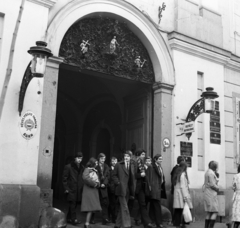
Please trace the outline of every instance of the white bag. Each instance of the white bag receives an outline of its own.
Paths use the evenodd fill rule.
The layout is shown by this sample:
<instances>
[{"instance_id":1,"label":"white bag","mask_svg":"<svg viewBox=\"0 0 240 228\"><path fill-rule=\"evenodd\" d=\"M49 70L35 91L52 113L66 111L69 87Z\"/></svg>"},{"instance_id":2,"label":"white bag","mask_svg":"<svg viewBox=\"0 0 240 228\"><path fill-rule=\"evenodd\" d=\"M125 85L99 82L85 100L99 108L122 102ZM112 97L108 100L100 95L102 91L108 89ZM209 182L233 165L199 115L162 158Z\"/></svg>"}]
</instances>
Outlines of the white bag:
<instances>
[{"instance_id":1,"label":"white bag","mask_svg":"<svg viewBox=\"0 0 240 228\"><path fill-rule=\"evenodd\" d=\"M183 210L183 216L186 223L188 223L192 221L192 217L190 209L188 205L189 204L185 202Z\"/></svg>"}]
</instances>

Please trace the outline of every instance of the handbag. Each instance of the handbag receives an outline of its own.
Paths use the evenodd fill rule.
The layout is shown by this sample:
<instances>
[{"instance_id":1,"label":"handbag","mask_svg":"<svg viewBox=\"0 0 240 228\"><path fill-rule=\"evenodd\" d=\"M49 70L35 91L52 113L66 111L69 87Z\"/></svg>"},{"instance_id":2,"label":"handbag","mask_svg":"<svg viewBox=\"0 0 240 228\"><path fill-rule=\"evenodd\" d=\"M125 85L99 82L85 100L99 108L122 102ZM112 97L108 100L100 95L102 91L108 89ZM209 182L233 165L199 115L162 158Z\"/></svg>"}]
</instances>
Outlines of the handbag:
<instances>
[{"instance_id":1,"label":"handbag","mask_svg":"<svg viewBox=\"0 0 240 228\"><path fill-rule=\"evenodd\" d=\"M188 223L192 221L192 217L191 212L189 206L187 202L185 202L183 210L183 216L186 223Z\"/></svg>"}]
</instances>

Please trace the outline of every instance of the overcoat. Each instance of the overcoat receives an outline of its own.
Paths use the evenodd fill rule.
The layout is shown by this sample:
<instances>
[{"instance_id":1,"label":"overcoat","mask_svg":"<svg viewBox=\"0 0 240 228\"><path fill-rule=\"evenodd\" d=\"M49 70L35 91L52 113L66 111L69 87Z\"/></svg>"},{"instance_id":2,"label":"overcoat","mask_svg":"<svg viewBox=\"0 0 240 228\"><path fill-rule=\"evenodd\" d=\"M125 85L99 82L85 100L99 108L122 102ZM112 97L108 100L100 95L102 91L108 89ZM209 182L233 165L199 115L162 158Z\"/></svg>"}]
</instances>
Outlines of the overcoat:
<instances>
[{"instance_id":1,"label":"overcoat","mask_svg":"<svg viewBox=\"0 0 240 228\"><path fill-rule=\"evenodd\" d=\"M217 194L219 190L219 186L217 185L218 181L218 179L213 170L209 169L208 169L205 174L204 188L204 208L206 212L218 212L218 201Z\"/></svg>"},{"instance_id":2,"label":"overcoat","mask_svg":"<svg viewBox=\"0 0 240 228\"><path fill-rule=\"evenodd\" d=\"M149 166L146 172L146 174L148 178L149 181L148 182L151 189L151 191L150 198L153 199L157 200L161 200L161 189L163 178L162 174L160 173L158 168L156 164L154 163L153 162L152 166Z\"/></svg>"},{"instance_id":3,"label":"overcoat","mask_svg":"<svg viewBox=\"0 0 240 228\"><path fill-rule=\"evenodd\" d=\"M109 178L108 187L108 191L113 194L115 194L115 186L112 176L113 176L113 172L115 168L116 167L112 167L112 165L109 169Z\"/></svg>"},{"instance_id":4,"label":"overcoat","mask_svg":"<svg viewBox=\"0 0 240 228\"><path fill-rule=\"evenodd\" d=\"M233 180L232 186L234 191L233 199L231 200L233 200L232 211L232 222L240 222L240 212L239 214L240 208L240 173L234 175Z\"/></svg>"},{"instance_id":5,"label":"overcoat","mask_svg":"<svg viewBox=\"0 0 240 228\"><path fill-rule=\"evenodd\" d=\"M127 189L129 189L129 195L132 197L134 197L135 193L135 186L136 188L135 181L135 168L134 164L130 162L130 169L128 170L126 169L124 160L120 162L115 165L115 167L113 173L112 178L116 187L115 190L115 195L120 196L126 197L127 193Z\"/></svg>"},{"instance_id":6,"label":"overcoat","mask_svg":"<svg viewBox=\"0 0 240 228\"><path fill-rule=\"evenodd\" d=\"M144 166L144 161L140 158L139 157L135 163L135 172L136 184L136 188L135 193L137 194L139 193L141 189L143 189L145 190L145 194L149 194L147 193L149 185L148 180L146 169L145 164ZM141 172L145 172L146 176L142 177L141 174Z\"/></svg>"},{"instance_id":7,"label":"overcoat","mask_svg":"<svg viewBox=\"0 0 240 228\"><path fill-rule=\"evenodd\" d=\"M70 201L81 201L82 197L83 182L82 177L84 166L80 164L79 169L75 162L70 162L72 163L68 164L64 167L63 176L63 186L65 191L68 190L67 200Z\"/></svg>"},{"instance_id":8,"label":"overcoat","mask_svg":"<svg viewBox=\"0 0 240 228\"><path fill-rule=\"evenodd\" d=\"M100 187L102 183L103 184L106 186L103 188L99 187L100 195L101 193L102 198L107 198L108 196L108 185L110 176L109 171L109 167L108 165L104 163L103 170L101 168L99 164L96 168L97 169L100 182Z\"/></svg>"},{"instance_id":9,"label":"overcoat","mask_svg":"<svg viewBox=\"0 0 240 228\"><path fill-rule=\"evenodd\" d=\"M180 181L177 181L176 186L175 184L174 189L173 208L183 208L184 206L184 198L186 198L189 206L189 208L193 208L192 203L189 187L188 181L185 172L183 172L180 177Z\"/></svg>"},{"instance_id":10,"label":"overcoat","mask_svg":"<svg viewBox=\"0 0 240 228\"><path fill-rule=\"evenodd\" d=\"M95 172L97 173L97 170L93 168L88 167L87 169L86 167L83 173L83 179L84 183L83 190L82 198L81 211L84 212L97 211L101 211L102 209L100 204L98 188L96 187L96 183L98 182L93 181L90 176L90 173ZM98 185L99 187L99 184Z\"/></svg>"}]
</instances>

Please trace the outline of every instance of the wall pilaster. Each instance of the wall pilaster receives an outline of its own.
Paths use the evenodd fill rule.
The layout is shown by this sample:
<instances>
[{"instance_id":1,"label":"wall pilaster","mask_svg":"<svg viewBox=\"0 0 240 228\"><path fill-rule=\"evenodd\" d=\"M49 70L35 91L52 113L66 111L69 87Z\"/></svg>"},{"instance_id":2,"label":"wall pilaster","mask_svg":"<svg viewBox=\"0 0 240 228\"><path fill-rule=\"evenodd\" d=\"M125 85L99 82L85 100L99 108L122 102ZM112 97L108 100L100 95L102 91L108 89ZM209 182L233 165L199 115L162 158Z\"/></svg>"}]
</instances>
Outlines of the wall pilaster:
<instances>
[{"instance_id":1,"label":"wall pilaster","mask_svg":"<svg viewBox=\"0 0 240 228\"><path fill-rule=\"evenodd\" d=\"M44 76L43 95L42 111L41 120L41 127L39 148L38 169L37 184L41 190L41 198L43 205L41 206L48 205L52 205L52 192L51 188L52 172L52 168L54 145L55 126L56 110L57 91L58 85L59 65L63 62L62 58L52 57L48 59L46 71Z\"/></svg>"},{"instance_id":2,"label":"wall pilaster","mask_svg":"<svg viewBox=\"0 0 240 228\"><path fill-rule=\"evenodd\" d=\"M164 162L162 164L165 175L166 181L169 185L170 181L171 164L172 156L172 116L173 108L172 99L173 101L172 94L173 86L165 83L157 82L153 86L153 92L154 96L153 101L153 155L158 154L162 154ZM162 142L165 137L169 138L171 142L171 146L163 153L163 146Z\"/></svg>"}]
</instances>

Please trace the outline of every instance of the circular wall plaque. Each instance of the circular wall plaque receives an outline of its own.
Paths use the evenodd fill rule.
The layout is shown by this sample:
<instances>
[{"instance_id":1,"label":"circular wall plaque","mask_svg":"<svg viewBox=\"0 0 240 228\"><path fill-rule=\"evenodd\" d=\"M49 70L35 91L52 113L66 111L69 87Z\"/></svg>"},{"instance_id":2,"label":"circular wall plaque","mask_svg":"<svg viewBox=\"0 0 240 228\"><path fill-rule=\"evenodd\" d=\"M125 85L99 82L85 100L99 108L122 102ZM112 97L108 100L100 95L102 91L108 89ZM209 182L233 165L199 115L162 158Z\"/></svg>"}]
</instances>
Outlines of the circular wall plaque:
<instances>
[{"instance_id":1,"label":"circular wall plaque","mask_svg":"<svg viewBox=\"0 0 240 228\"><path fill-rule=\"evenodd\" d=\"M162 142L164 147L165 148L169 148L171 144L169 139L168 138L164 138Z\"/></svg>"},{"instance_id":2,"label":"circular wall plaque","mask_svg":"<svg viewBox=\"0 0 240 228\"><path fill-rule=\"evenodd\" d=\"M29 111L28 111L21 117L20 124L20 130L22 137L26 139L26 140L30 140L31 139L35 136L37 129L38 126L36 117L33 112Z\"/></svg>"}]
</instances>

